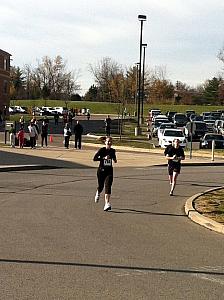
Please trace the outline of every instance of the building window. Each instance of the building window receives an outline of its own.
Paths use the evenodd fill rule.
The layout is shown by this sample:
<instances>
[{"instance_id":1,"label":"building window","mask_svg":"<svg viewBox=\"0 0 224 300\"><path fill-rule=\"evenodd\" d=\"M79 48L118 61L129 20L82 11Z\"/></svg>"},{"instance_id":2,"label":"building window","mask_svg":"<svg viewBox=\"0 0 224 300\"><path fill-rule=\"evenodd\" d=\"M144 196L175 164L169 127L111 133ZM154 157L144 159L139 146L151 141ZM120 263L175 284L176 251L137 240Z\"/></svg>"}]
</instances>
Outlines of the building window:
<instances>
[{"instance_id":1,"label":"building window","mask_svg":"<svg viewBox=\"0 0 224 300\"><path fill-rule=\"evenodd\" d=\"M8 70L8 59L6 58L4 58L4 70Z\"/></svg>"},{"instance_id":2,"label":"building window","mask_svg":"<svg viewBox=\"0 0 224 300\"><path fill-rule=\"evenodd\" d=\"M7 94L8 92L8 83L5 79L3 85L3 94Z\"/></svg>"}]
</instances>

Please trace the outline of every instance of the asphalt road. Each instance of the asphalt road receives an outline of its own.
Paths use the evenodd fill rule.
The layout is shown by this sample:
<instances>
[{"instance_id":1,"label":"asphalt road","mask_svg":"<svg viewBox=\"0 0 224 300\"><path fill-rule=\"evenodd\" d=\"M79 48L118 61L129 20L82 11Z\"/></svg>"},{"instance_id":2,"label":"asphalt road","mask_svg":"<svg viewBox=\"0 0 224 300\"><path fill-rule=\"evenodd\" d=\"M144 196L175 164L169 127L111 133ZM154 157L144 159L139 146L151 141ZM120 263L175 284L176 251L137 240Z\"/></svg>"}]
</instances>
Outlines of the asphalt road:
<instances>
[{"instance_id":1,"label":"asphalt road","mask_svg":"<svg viewBox=\"0 0 224 300\"><path fill-rule=\"evenodd\" d=\"M0 260L1 300L8 299L142 299L224 299L224 293L224 236L206 229L194 223L185 216L183 208L186 199L194 194L212 187L223 185L223 167L183 167L175 193L175 197L169 197L169 186L165 167L137 168L115 168L115 175L112 200L112 212L103 213L103 200L95 205L94 198L96 186L96 169L72 165L72 168L48 170L11 172L0 173L0 229Z\"/></svg>"}]
</instances>

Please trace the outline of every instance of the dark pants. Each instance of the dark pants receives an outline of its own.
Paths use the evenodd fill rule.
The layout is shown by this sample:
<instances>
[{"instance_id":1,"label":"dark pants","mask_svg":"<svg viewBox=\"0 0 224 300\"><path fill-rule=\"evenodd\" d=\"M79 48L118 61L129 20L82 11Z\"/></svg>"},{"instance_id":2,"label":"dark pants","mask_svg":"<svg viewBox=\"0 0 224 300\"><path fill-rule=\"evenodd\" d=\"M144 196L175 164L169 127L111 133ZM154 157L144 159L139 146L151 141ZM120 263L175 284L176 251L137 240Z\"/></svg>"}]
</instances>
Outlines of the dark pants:
<instances>
[{"instance_id":1,"label":"dark pants","mask_svg":"<svg viewBox=\"0 0 224 300\"><path fill-rule=\"evenodd\" d=\"M31 148L34 148L36 143L36 141L35 137L30 137L30 144Z\"/></svg>"},{"instance_id":2,"label":"dark pants","mask_svg":"<svg viewBox=\"0 0 224 300\"><path fill-rule=\"evenodd\" d=\"M81 144L82 136L80 135L75 135L75 147L77 150L77 145L80 150L81 148Z\"/></svg>"},{"instance_id":3,"label":"dark pants","mask_svg":"<svg viewBox=\"0 0 224 300\"><path fill-rule=\"evenodd\" d=\"M110 131L111 131L110 127L106 127L105 129L107 137L108 136L110 136Z\"/></svg>"},{"instance_id":4,"label":"dark pants","mask_svg":"<svg viewBox=\"0 0 224 300\"><path fill-rule=\"evenodd\" d=\"M47 148L47 134L41 134L41 144L42 148L45 140L45 144Z\"/></svg>"},{"instance_id":5,"label":"dark pants","mask_svg":"<svg viewBox=\"0 0 224 300\"><path fill-rule=\"evenodd\" d=\"M113 169L108 170L108 171L104 169L104 171L103 171L100 169L99 168L97 172L98 184L98 191L100 194L103 190L105 184L105 194L111 194L111 188L113 181Z\"/></svg>"},{"instance_id":6,"label":"dark pants","mask_svg":"<svg viewBox=\"0 0 224 300\"><path fill-rule=\"evenodd\" d=\"M64 144L65 148L69 148L69 144L70 136L65 136L64 139L65 137Z\"/></svg>"}]
</instances>

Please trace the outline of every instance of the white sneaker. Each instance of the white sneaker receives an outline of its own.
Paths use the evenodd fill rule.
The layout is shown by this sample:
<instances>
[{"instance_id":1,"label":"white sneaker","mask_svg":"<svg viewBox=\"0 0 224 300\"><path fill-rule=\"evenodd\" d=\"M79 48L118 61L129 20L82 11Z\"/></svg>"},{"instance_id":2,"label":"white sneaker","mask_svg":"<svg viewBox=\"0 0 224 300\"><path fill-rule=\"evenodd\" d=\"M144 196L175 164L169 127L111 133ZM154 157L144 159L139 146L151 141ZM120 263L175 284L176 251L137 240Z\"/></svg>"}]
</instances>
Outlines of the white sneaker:
<instances>
[{"instance_id":1,"label":"white sneaker","mask_svg":"<svg viewBox=\"0 0 224 300\"><path fill-rule=\"evenodd\" d=\"M108 211L111 210L111 206L110 203L106 203L108 204L105 204L104 209L104 211Z\"/></svg>"},{"instance_id":2,"label":"white sneaker","mask_svg":"<svg viewBox=\"0 0 224 300\"><path fill-rule=\"evenodd\" d=\"M95 197L95 203L98 203L100 198L100 195L98 191L97 190Z\"/></svg>"}]
</instances>

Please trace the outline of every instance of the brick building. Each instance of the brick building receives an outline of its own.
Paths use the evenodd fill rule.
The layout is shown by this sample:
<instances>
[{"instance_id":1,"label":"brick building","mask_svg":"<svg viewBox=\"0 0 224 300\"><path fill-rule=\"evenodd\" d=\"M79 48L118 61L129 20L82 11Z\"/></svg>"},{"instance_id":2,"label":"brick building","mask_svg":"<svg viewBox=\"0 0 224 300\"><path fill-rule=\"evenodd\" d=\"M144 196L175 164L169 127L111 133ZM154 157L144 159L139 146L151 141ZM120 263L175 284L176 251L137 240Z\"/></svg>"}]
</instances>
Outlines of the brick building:
<instances>
[{"instance_id":1,"label":"brick building","mask_svg":"<svg viewBox=\"0 0 224 300\"><path fill-rule=\"evenodd\" d=\"M6 106L9 107L9 100L10 102L9 93L10 73L10 56L12 55L0 49L0 109L3 113L5 105Z\"/></svg>"}]
</instances>

